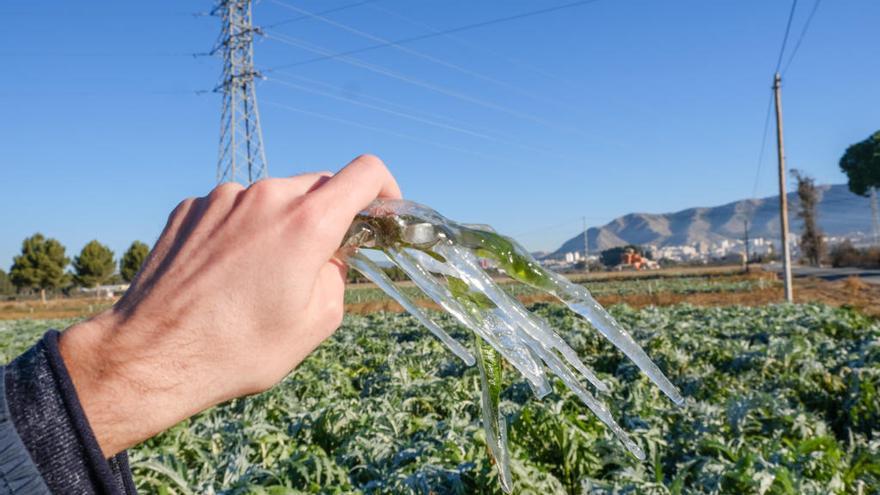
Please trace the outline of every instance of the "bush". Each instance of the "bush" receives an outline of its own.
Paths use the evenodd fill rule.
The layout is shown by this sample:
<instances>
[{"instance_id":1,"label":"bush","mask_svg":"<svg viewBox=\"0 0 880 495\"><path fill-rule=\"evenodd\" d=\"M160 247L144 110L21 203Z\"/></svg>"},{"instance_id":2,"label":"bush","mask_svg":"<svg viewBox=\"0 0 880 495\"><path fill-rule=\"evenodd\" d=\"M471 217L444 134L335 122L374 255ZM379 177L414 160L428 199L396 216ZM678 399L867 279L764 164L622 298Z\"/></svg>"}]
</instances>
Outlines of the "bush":
<instances>
[{"instance_id":1,"label":"bush","mask_svg":"<svg viewBox=\"0 0 880 495\"><path fill-rule=\"evenodd\" d=\"M833 267L856 267L873 268L880 267L880 248L875 247L864 249L859 249L852 245L851 241L847 240L835 246L831 251L830 256L831 263Z\"/></svg>"}]
</instances>

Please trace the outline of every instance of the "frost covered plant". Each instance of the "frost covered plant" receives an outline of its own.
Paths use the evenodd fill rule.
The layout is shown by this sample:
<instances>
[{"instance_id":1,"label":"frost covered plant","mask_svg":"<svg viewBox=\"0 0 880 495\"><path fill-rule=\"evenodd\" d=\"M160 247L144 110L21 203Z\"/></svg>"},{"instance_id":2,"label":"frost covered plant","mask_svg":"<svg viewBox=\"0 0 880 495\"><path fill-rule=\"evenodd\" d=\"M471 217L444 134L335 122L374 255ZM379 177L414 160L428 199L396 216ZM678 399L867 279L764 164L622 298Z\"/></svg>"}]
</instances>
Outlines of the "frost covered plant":
<instances>
[{"instance_id":1,"label":"frost covered plant","mask_svg":"<svg viewBox=\"0 0 880 495\"><path fill-rule=\"evenodd\" d=\"M578 372L601 393L609 389L546 321L529 311L518 301L504 292L482 268L481 260L490 260L512 278L556 297L571 310L586 319L607 339L625 354L676 404L683 404L683 397L621 325L595 301L587 289L545 269L512 239L498 234L486 226L462 225L445 218L430 208L405 200L377 200L353 222L342 249L350 264L399 303L468 365L478 364L481 379L483 420L488 446L496 464L503 489L508 493L512 490L506 422L499 410L501 387L502 357L523 375L539 399L552 392L545 370L560 378L620 440L635 457L645 459L644 452L615 421L605 404L580 383ZM419 289L462 324L473 331L475 356L440 327L405 294L399 290L377 265L363 253L364 248L380 251L408 275Z\"/></svg>"}]
</instances>

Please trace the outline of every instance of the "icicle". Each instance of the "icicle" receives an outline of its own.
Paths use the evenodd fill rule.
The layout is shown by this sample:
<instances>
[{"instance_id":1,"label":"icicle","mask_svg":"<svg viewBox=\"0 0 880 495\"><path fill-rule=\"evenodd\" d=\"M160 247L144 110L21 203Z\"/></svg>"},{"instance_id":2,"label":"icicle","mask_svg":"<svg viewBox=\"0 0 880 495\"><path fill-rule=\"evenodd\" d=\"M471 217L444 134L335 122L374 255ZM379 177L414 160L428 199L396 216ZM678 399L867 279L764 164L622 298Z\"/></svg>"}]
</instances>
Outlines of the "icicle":
<instances>
[{"instance_id":1,"label":"icicle","mask_svg":"<svg viewBox=\"0 0 880 495\"><path fill-rule=\"evenodd\" d=\"M523 248L512 239L485 231L463 230L457 233L466 247L476 249L480 255L484 255L497 261L508 275L522 282L550 293L556 297L574 312L588 320L608 340L617 347L628 357L677 405L683 404L684 400L680 393L644 351L608 312L598 304L585 287L573 283L561 275L545 269Z\"/></svg>"},{"instance_id":2,"label":"icicle","mask_svg":"<svg viewBox=\"0 0 880 495\"><path fill-rule=\"evenodd\" d=\"M637 365L676 405L682 405L685 401L678 389L669 380L632 337L593 297L586 288L572 283L563 277L554 273L549 273L558 287L558 291L554 291L554 295L573 311L586 319L608 340L619 349Z\"/></svg>"},{"instance_id":3,"label":"icicle","mask_svg":"<svg viewBox=\"0 0 880 495\"><path fill-rule=\"evenodd\" d=\"M533 359L531 354L518 340L515 330L493 314L483 312L476 314L463 306L459 301L455 299L450 291L433 277L429 272L415 262L413 258L404 252L394 249L388 249L386 253L410 278L422 291L461 323L472 330L498 350L531 384L537 391L549 388L542 367Z\"/></svg>"},{"instance_id":4,"label":"icicle","mask_svg":"<svg viewBox=\"0 0 880 495\"><path fill-rule=\"evenodd\" d=\"M451 266L459 276L469 281L475 289L484 293L500 308L501 312L511 318L528 334L536 341L550 349L555 349L576 369L601 392L605 392L609 389L606 384L599 379L592 370L583 363L572 348L544 321L531 313L518 301L506 294L480 267L476 257L466 248L456 246L450 242L441 241L432 249L437 253L447 258Z\"/></svg>"},{"instance_id":5,"label":"icicle","mask_svg":"<svg viewBox=\"0 0 880 495\"><path fill-rule=\"evenodd\" d=\"M507 493L512 493L512 478L510 470L506 421L500 410L500 394L503 387L502 380L502 366L499 354L489 345L482 341L479 337L475 336L475 345L477 352L481 386L481 394L482 416L486 439L491 454L494 459L503 491Z\"/></svg>"},{"instance_id":6,"label":"icicle","mask_svg":"<svg viewBox=\"0 0 880 495\"><path fill-rule=\"evenodd\" d=\"M440 243L433 249L446 258L448 263L462 278L470 283L472 288L480 291L498 304L497 316L508 321L510 325L520 329L525 333L524 341L535 354L574 392L621 441L637 458L644 459L645 455L642 450L614 420L606 406L582 386L571 372L554 353L530 334L526 328L532 325L527 316L521 315L516 311L506 311L502 304L510 307L509 297L495 285L491 278L472 264L474 257L467 249ZM599 380L590 372L594 379Z\"/></svg>"},{"instance_id":7,"label":"icicle","mask_svg":"<svg viewBox=\"0 0 880 495\"><path fill-rule=\"evenodd\" d=\"M384 271L365 255L359 253L355 253L348 258L349 264L398 302L408 312L430 331L469 367L475 364L475 358L471 353L428 317L410 298L400 291Z\"/></svg>"}]
</instances>

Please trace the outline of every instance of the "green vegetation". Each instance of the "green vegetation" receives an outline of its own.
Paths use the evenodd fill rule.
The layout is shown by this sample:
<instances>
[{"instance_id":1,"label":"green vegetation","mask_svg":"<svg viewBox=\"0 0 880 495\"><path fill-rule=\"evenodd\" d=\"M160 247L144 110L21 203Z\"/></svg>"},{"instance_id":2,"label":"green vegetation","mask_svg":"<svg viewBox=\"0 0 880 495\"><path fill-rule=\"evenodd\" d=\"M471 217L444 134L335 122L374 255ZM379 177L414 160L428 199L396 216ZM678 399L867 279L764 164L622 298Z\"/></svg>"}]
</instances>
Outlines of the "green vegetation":
<instances>
[{"instance_id":1,"label":"green vegetation","mask_svg":"<svg viewBox=\"0 0 880 495\"><path fill-rule=\"evenodd\" d=\"M4 270L0 269L0 295L9 295L15 293L15 287L13 286L8 274Z\"/></svg>"},{"instance_id":2,"label":"green vegetation","mask_svg":"<svg viewBox=\"0 0 880 495\"><path fill-rule=\"evenodd\" d=\"M754 279L732 280L727 277L689 276L669 278L619 280L587 282L583 284L595 296L663 293L686 294L728 292L744 292L778 285L777 281L764 279ZM391 300L386 294L375 286L350 288L346 293L345 303L358 303ZM509 294L516 296L530 296L544 293L531 287L516 283L503 283L499 286ZM417 299L424 296L414 287L402 286L401 290L410 297Z\"/></svg>"},{"instance_id":3,"label":"green vegetation","mask_svg":"<svg viewBox=\"0 0 880 495\"><path fill-rule=\"evenodd\" d=\"M538 305L534 309L558 328L567 329L566 339L613 389L606 403L648 455L646 463L636 461L570 391L557 382L556 393L538 402L524 381L510 382L515 373L505 368L500 404L508 424L514 485L516 493L737 493L804 494L880 493L880 324L853 311L818 305L710 308L683 306L634 310L619 306L612 311L689 398L686 407L675 408L634 365L579 319L557 306ZM478 369L465 367L409 316L377 313L364 316L347 316L341 329L279 386L259 396L224 404L181 424L130 452L137 482L143 493L388 493L500 493L500 488L480 424ZM70 322L0 322L0 354L7 360L27 347L51 324L62 328ZM437 314L436 318L464 343L470 342L470 332L453 324L450 317Z\"/></svg>"},{"instance_id":4,"label":"green vegetation","mask_svg":"<svg viewBox=\"0 0 880 495\"><path fill-rule=\"evenodd\" d=\"M150 251L149 246L143 242L135 240L130 246L123 255L119 263L119 272L123 280L127 282L131 282L145 261Z\"/></svg>"},{"instance_id":5,"label":"green vegetation","mask_svg":"<svg viewBox=\"0 0 880 495\"><path fill-rule=\"evenodd\" d=\"M130 282L141 266L149 253L149 246L139 241L134 241L119 261L119 272L117 276L114 254L108 247L95 240L90 241L74 259L72 264L73 274L68 272L67 268L71 261L66 255L66 248L57 240L36 233L22 242L21 255L15 256L9 274L0 269L0 296L19 292L28 293L39 290L42 301L46 301L46 292L70 288L71 281L82 287L92 287L109 283L118 283L120 279Z\"/></svg>"},{"instance_id":6,"label":"green vegetation","mask_svg":"<svg viewBox=\"0 0 880 495\"><path fill-rule=\"evenodd\" d=\"M58 289L67 284L70 279L70 275L64 271L70 260L66 257L64 245L52 238L47 239L42 234L38 233L23 240L21 254L14 257L13 263L10 273L11 282L20 291L39 290L43 301L46 299L46 291Z\"/></svg>"},{"instance_id":7,"label":"green vegetation","mask_svg":"<svg viewBox=\"0 0 880 495\"><path fill-rule=\"evenodd\" d=\"M867 196L872 188L880 188L880 131L877 131L864 140L849 146L839 162L840 169L848 176L848 187L856 195Z\"/></svg>"},{"instance_id":8,"label":"green vegetation","mask_svg":"<svg viewBox=\"0 0 880 495\"><path fill-rule=\"evenodd\" d=\"M81 286L86 287L94 287L104 284L113 276L116 266L114 258L114 253L106 246L96 240L92 240L83 247L79 255L75 257L73 261L74 275L75 282Z\"/></svg>"}]
</instances>

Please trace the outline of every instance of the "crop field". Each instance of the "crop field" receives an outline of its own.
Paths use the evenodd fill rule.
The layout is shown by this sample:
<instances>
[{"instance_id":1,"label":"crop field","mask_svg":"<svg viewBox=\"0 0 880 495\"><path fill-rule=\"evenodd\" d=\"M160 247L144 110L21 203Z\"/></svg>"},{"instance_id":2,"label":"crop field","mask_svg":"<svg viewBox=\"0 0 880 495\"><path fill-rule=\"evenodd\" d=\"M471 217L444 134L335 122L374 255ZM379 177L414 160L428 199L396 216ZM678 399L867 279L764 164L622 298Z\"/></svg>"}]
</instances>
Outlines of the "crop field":
<instances>
[{"instance_id":1,"label":"crop field","mask_svg":"<svg viewBox=\"0 0 880 495\"><path fill-rule=\"evenodd\" d=\"M541 402L533 398L527 385L507 373L510 383L502 397L509 420L515 493L651 493L880 494L880 323L852 310L810 304L789 306L702 308L684 305L636 310L620 305L612 310L688 398L686 407L674 407L634 366L583 322L555 306L538 305L535 309L557 327L583 358L613 387L606 399L614 415L649 455L643 464L632 457L572 394L557 384L556 392ZM380 313L347 316L342 327L281 384L267 393L215 407L130 451L137 484L143 493L293 494L300 493L437 494L500 493L480 425L477 370L465 367L406 314ZM70 321L18 321L0 322L0 352L7 361L36 340L47 327L65 327ZM454 335L467 342L464 331L438 315Z\"/></svg>"},{"instance_id":2,"label":"crop field","mask_svg":"<svg viewBox=\"0 0 880 495\"><path fill-rule=\"evenodd\" d=\"M653 279L602 280L583 283L595 296L645 294L659 293L690 294L728 292L743 292L779 286L779 282L765 277L735 277L685 276L683 277L668 277ZM350 288L346 291L345 302L349 304L386 300L390 298L382 291L372 285ZM532 296L541 292L526 285L511 282L500 285L509 294L515 296ZM413 298L423 297L416 287L403 287L403 292Z\"/></svg>"}]
</instances>

